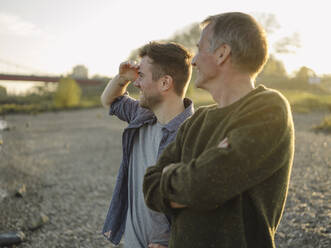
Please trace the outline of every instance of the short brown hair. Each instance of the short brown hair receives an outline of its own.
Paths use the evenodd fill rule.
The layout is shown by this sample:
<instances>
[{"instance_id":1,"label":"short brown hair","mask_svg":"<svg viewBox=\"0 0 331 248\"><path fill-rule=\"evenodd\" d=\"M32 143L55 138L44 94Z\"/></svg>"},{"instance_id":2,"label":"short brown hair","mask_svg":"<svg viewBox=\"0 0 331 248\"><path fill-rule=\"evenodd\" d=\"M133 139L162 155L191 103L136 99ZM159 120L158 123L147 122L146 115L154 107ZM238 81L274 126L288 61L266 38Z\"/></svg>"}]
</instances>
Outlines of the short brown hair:
<instances>
[{"instance_id":1,"label":"short brown hair","mask_svg":"<svg viewBox=\"0 0 331 248\"><path fill-rule=\"evenodd\" d=\"M139 49L139 57L148 56L152 61L152 79L157 80L161 77L165 75L169 75L173 78L174 84L174 89L177 95L184 96L186 92L187 88L191 75L191 60L192 56L189 51L179 44L172 42L167 43L159 42L151 42Z\"/></svg>"},{"instance_id":2,"label":"short brown hair","mask_svg":"<svg viewBox=\"0 0 331 248\"><path fill-rule=\"evenodd\" d=\"M230 12L207 17L201 24L204 27L208 25L212 25L212 36L210 42L210 48L214 51L223 44L228 44L231 48L231 57L233 64L237 66L239 69L249 73L252 75L257 75L263 67L268 58L268 45L266 35L264 30L253 17L247 14L239 12Z\"/></svg>"}]
</instances>

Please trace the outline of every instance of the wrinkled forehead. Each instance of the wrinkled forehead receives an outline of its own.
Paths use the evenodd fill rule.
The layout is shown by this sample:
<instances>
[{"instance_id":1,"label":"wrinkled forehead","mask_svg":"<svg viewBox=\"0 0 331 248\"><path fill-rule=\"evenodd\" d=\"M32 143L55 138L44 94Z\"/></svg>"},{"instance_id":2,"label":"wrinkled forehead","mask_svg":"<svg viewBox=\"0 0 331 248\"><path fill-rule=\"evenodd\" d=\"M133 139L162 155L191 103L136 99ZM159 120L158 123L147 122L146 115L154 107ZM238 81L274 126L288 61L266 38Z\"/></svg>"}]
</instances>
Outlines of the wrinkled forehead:
<instances>
[{"instance_id":1,"label":"wrinkled forehead","mask_svg":"<svg viewBox=\"0 0 331 248\"><path fill-rule=\"evenodd\" d=\"M202 30L198 44L201 48L201 46L204 47L209 47L212 36L213 28L212 30L212 26L213 25L209 24L205 26Z\"/></svg>"},{"instance_id":2,"label":"wrinkled forehead","mask_svg":"<svg viewBox=\"0 0 331 248\"><path fill-rule=\"evenodd\" d=\"M146 56L142 57L142 58L140 62L139 68L142 72L143 71L151 70L151 68L153 61L150 57Z\"/></svg>"}]
</instances>

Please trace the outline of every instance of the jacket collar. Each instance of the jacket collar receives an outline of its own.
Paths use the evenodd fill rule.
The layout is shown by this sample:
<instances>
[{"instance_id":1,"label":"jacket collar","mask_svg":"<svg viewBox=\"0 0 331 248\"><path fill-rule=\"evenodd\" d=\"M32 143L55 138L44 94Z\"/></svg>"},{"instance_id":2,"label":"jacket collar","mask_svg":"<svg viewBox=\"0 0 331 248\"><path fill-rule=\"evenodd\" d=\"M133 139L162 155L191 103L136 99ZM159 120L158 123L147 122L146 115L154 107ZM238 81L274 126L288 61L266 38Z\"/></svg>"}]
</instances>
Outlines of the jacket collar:
<instances>
[{"instance_id":1,"label":"jacket collar","mask_svg":"<svg viewBox=\"0 0 331 248\"><path fill-rule=\"evenodd\" d=\"M194 107L193 103L190 99L186 98L184 98L184 104L185 110L179 114L164 126L164 128L168 130L170 132L175 132L184 120L185 120L189 117L194 113ZM154 114L151 110L144 108L140 108L137 117L127 128L138 128L145 124L154 124L157 120L156 116Z\"/></svg>"},{"instance_id":2,"label":"jacket collar","mask_svg":"<svg viewBox=\"0 0 331 248\"><path fill-rule=\"evenodd\" d=\"M186 98L184 98L184 104L185 110L178 115L165 125L164 128L166 128L169 132L173 132L177 131L180 125L189 117L194 114L194 108L193 103L190 99Z\"/></svg>"}]
</instances>

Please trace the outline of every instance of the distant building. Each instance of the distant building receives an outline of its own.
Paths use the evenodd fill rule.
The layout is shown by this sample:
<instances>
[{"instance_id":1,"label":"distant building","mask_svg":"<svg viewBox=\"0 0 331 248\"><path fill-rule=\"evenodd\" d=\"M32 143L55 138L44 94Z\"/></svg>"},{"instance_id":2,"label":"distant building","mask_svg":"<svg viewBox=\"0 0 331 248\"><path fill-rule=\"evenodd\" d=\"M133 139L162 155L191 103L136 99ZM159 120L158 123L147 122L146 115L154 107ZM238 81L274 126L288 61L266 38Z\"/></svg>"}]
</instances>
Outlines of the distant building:
<instances>
[{"instance_id":1,"label":"distant building","mask_svg":"<svg viewBox=\"0 0 331 248\"><path fill-rule=\"evenodd\" d=\"M310 76L308 79L309 84L318 84L322 81L321 80L319 77L315 76Z\"/></svg>"},{"instance_id":2,"label":"distant building","mask_svg":"<svg viewBox=\"0 0 331 248\"><path fill-rule=\"evenodd\" d=\"M88 78L88 71L87 67L86 67L83 65L78 65L73 68L72 74L70 74L71 77L79 79L83 79Z\"/></svg>"}]
</instances>

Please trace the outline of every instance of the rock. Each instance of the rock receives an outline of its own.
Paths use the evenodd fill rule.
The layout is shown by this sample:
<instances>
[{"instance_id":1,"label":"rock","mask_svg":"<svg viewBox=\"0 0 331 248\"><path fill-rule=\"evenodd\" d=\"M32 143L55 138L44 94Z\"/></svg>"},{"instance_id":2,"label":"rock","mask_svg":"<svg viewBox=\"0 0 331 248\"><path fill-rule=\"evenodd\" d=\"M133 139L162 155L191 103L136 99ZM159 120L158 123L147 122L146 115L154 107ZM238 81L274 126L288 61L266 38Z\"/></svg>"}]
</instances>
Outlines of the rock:
<instances>
[{"instance_id":1,"label":"rock","mask_svg":"<svg viewBox=\"0 0 331 248\"><path fill-rule=\"evenodd\" d=\"M1 247L6 246L14 245L19 244L25 240L25 236L23 232L19 231L17 232L12 232L4 233L0 233L0 245Z\"/></svg>"},{"instance_id":2,"label":"rock","mask_svg":"<svg viewBox=\"0 0 331 248\"><path fill-rule=\"evenodd\" d=\"M285 239L286 237L286 235L282 232L277 232L277 234L280 238Z\"/></svg>"},{"instance_id":3,"label":"rock","mask_svg":"<svg viewBox=\"0 0 331 248\"><path fill-rule=\"evenodd\" d=\"M0 202L6 197L8 196L8 192L5 190L0 188Z\"/></svg>"},{"instance_id":4,"label":"rock","mask_svg":"<svg viewBox=\"0 0 331 248\"><path fill-rule=\"evenodd\" d=\"M24 184L22 185L21 186L21 187L17 189L16 193L15 194L16 197L23 197L26 193L26 185Z\"/></svg>"},{"instance_id":5,"label":"rock","mask_svg":"<svg viewBox=\"0 0 331 248\"><path fill-rule=\"evenodd\" d=\"M11 130L10 129L6 121L2 120L0 120L0 130L7 131Z\"/></svg>"},{"instance_id":6,"label":"rock","mask_svg":"<svg viewBox=\"0 0 331 248\"><path fill-rule=\"evenodd\" d=\"M28 225L29 230L33 231L38 229L45 224L49 222L49 217L42 213L40 213L39 216L37 216L31 219L29 224Z\"/></svg>"}]
</instances>

